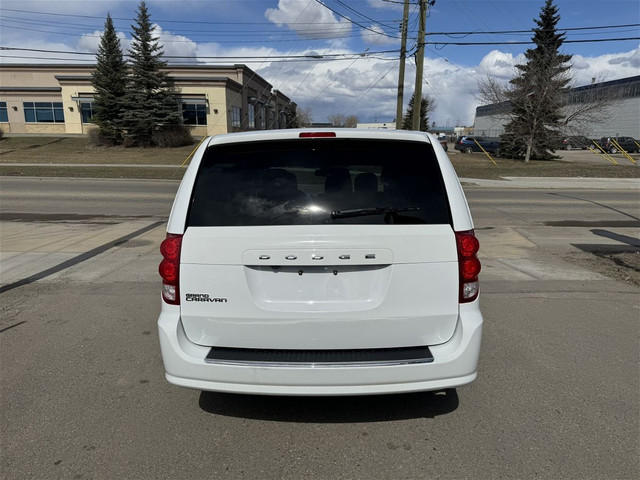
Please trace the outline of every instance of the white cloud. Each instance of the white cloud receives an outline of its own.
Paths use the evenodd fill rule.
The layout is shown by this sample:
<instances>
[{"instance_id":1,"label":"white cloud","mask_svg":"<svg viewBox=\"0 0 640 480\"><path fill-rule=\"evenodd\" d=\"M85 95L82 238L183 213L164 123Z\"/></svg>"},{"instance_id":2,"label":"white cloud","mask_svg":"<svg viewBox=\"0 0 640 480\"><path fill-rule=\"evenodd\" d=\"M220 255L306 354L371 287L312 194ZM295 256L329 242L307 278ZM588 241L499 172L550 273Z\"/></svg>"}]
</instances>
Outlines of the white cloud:
<instances>
[{"instance_id":1,"label":"white cloud","mask_svg":"<svg viewBox=\"0 0 640 480\"><path fill-rule=\"evenodd\" d=\"M180 35L175 35L168 31L163 30L159 25L153 25L153 35L158 38L158 43L162 46L166 59L171 62L196 62L195 58L197 53L197 44L187 37ZM96 53L101 40L102 31L94 31L93 33L87 34L83 34L77 42L77 50ZM125 57L131 47L131 39L126 37L123 32L117 32L117 35L120 40L121 47Z\"/></svg>"},{"instance_id":2,"label":"white cloud","mask_svg":"<svg viewBox=\"0 0 640 480\"><path fill-rule=\"evenodd\" d=\"M589 63L580 55L573 55L572 59L571 59L570 63L573 69L580 70L588 69L589 67Z\"/></svg>"},{"instance_id":3,"label":"white cloud","mask_svg":"<svg viewBox=\"0 0 640 480\"><path fill-rule=\"evenodd\" d=\"M393 10L401 12L403 11L403 2L397 1L391 2L383 0L367 0L367 4L372 8L383 10Z\"/></svg>"},{"instance_id":4,"label":"white cloud","mask_svg":"<svg viewBox=\"0 0 640 480\"><path fill-rule=\"evenodd\" d=\"M572 62L577 62L579 66L572 71L573 77L573 85L578 86L591 84L593 77L598 82L607 81L634 76L640 74L640 46L633 50L626 52L606 54L595 57L586 57L574 55Z\"/></svg>"},{"instance_id":5,"label":"white cloud","mask_svg":"<svg viewBox=\"0 0 640 480\"><path fill-rule=\"evenodd\" d=\"M101 41L101 35L104 33L101 31L95 31L92 33L83 34L80 38L76 43L76 51L86 51L94 53L98 52L98 47ZM116 34L120 41L121 47L124 53L128 49L129 45L129 41L122 32L117 32Z\"/></svg>"},{"instance_id":6,"label":"white cloud","mask_svg":"<svg viewBox=\"0 0 640 480\"><path fill-rule=\"evenodd\" d=\"M614 65L621 65L625 67L629 67L633 68L638 69L640 68L640 46L638 48L628 54L624 54L619 56L615 56L609 60L609 64Z\"/></svg>"},{"instance_id":7,"label":"white cloud","mask_svg":"<svg viewBox=\"0 0 640 480\"><path fill-rule=\"evenodd\" d=\"M509 79L513 77L515 73L515 65L519 63L524 63L525 61L524 55L519 55L515 57L510 53L497 50L493 50L483 57L478 66L477 72L482 75L495 77L499 79Z\"/></svg>"},{"instance_id":8,"label":"white cloud","mask_svg":"<svg viewBox=\"0 0 640 480\"><path fill-rule=\"evenodd\" d=\"M396 110L398 62L366 56L352 56L344 60L330 61L326 58L305 58L284 62L278 57L319 56L328 53L360 54L347 46L354 38L346 37L324 48L315 43L314 47L305 48L300 42L255 45L245 44L236 47L214 43L197 43L186 35L181 35L156 27L167 56L190 57L197 56L199 62L228 65L238 63L247 65L303 108L311 107L315 121L325 121L330 114L357 115L362 122L375 121L390 122L394 119ZM423 91L434 99L435 109L430 119L441 125L472 124L477 101L475 96L478 88L478 81L489 74L506 83L515 73L514 64L524 62L524 58L505 51L495 50L488 53L475 64L458 67L441 58L426 58ZM327 37L327 32L350 35L353 26L312 0L280 0L276 8L269 9L264 13L268 20L282 27L289 28L305 38ZM640 47L627 51L591 57L574 55L573 62L574 85L587 85L594 76L599 82L638 75L640 65ZM8 46L46 50L97 52L100 30L82 35L66 37L61 40L39 40L34 36L17 39L3 38L3 42ZM16 55L20 58L2 58L3 63L15 62L52 63L54 57L65 63L93 58L89 56L75 56L52 53L6 51L3 55ZM408 61L405 79L404 110L414 89L415 65ZM371 51L388 41L373 32L362 35L367 39L375 39ZM130 45L130 38L119 32L123 51L127 51ZM375 4L384 7L378 0L370 0ZM246 57L260 57L255 62ZM138 3L132 1L130 11ZM225 57L214 60L205 57ZM97 25L86 30L91 32Z\"/></svg>"},{"instance_id":9,"label":"white cloud","mask_svg":"<svg viewBox=\"0 0 640 480\"><path fill-rule=\"evenodd\" d=\"M217 55L238 56L218 63L246 63L246 56L267 56L264 62L248 64L251 68L303 108L311 107L314 121L325 121L329 115L339 113L358 116L361 122L377 121L390 123L395 117L397 93L397 62L369 57L337 61L301 59L297 61L282 62L268 59L282 55L311 55L315 52L308 50L284 52L262 47L256 50L248 47L231 49L215 44L198 46L198 55ZM476 66L458 67L441 58L425 58L425 81L422 92L434 99L435 108L430 118L440 126L469 125L473 123L476 107L480 104L477 99L478 81L488 75L494 75L505 84L514 74L513 65L524 60L509 53L495 50L486 55ZM414 90L415 66L411 61L406 64L403 112ZM634 52L628 53L585 59L590 65L601 64L607 65L611 58L633 58ZM622 70L615 78L630 76L637 73L626 74ZM353 53L346 50L340 50L335 53ZM590 83L590 77L578 84Z\"/></svg>"},{"instance_id":10,"label":"white cloud","mask_svg":"<svg viewBox=\"0 0 640 480\"><path fill-rule=\"evenodd\" d=\"M361 34L362 39L366 44L371 45L381 46L386 45L399 45L400 41L398 38L390 36L378 25L372 25L366 28L369 29L362 29Z\"/></svg>"},{"instance_id":11,"label":"white cloud","mask_svg":"<svg viewBox=\"0 0 640 480\"><path fill-rule=\"evenodd\" d=\"M277 8L270 8L265 11L265 16L268 20L281 27L286 26L297 33L301 38L310 39L337 38L348 36L351 32L351 22L347 19L343 18L337 19L330 10L317 2L313 0L309 0L305 2L298 0L279 0Z\"/></svg>"},{"instance_id":12,"label":"white cloud","mask_svg":"<svg viewBox=\"0 0 640 480\"><path fill-rule=\"evenodd\" d=\"M170 31L165 31L158 25L154 25L154 29L153 34L158 37L158 42L163 46L163 50L167 60L176 62L180 61L182 62L186 61L195 62L195 58L197 51L197 43L185 36L172 34ZM182 58L170 58L172 57L184 57Z\"/></svg>"}]
</instances>

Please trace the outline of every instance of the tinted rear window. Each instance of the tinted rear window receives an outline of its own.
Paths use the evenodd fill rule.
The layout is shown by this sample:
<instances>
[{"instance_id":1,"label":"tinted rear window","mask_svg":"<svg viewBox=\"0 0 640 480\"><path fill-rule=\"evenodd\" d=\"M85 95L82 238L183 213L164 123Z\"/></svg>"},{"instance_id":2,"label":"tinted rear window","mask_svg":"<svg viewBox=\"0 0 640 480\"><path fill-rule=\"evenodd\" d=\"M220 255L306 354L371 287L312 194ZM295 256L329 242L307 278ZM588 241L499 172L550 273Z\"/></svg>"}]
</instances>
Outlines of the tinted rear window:
<instances>
[{"instance_id":1,"label":"tinted rear window","mask_svg":"<svg viewBox=\"0 0 640 480\"><path fill-rule=\"evenodd\" d=\"M421 142L343 139L333 138L241 143L213 146L207 150L201 164L194 187L188 219L188 226L233 226L331 224L450 224L450 215L440 170L432 146ZM361 210L373 208L385 209L379 213Z\"/></svg>"}]
</instances>

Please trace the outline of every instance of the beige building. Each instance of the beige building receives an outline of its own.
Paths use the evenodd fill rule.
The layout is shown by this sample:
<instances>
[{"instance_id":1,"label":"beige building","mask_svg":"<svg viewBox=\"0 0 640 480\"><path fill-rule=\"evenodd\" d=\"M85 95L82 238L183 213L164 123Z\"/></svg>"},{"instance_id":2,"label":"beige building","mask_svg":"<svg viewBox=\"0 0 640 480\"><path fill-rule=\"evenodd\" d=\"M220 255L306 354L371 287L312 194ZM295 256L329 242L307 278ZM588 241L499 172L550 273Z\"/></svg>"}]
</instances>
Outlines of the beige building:
<instances>
[{"instance_id":1,"label":"beige building","mask_svg":"<svg viewBox=\"0 0 640 480\"><path fill-rule=\"evenodd\" d=\"M195 66L170 66L166 69L175 82L185 124L189 125L194 136L212 135L238 131L286 128L290 119L286 113L297 106L287 97L245 65L219 66ZM93 127L91 123L93 96L91 81L93 66L79 65L62 65L6 64L0 66L0 127L5 133L18 134L57 134L62 135L85 134Z\"/></svg>"}]
</instances>

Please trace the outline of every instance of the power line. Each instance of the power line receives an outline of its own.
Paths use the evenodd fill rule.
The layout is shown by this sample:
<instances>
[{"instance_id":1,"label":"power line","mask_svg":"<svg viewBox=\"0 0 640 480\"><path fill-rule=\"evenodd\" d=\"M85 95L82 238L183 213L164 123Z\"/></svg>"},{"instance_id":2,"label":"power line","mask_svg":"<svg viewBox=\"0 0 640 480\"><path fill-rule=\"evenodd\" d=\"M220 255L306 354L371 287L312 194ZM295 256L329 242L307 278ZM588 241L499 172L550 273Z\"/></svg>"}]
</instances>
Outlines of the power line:
<instances>
[{"instance_id":1,"label":"power line","mask_svg":"<svg viewBox=\"0 0 640 480\"><path fill-rule=\"evenodd\" d=\"M296 59L292 60L283 58L272 60L263 58L261 59L244 59L237 57L232 57L241 60L245 64L261 64L266 62L271 63L283 63L314 62L318 63L331 62L341 62L353 60L348 58L314 59ZM54 57L46 57L15 55L7 55L0 52L0 59L7 58L12 58L26 60L34 60L55 61L81 63L85 64L89 66L95 64L95 59L85 59L83 58L77 59ZM178 59L186 58L192 61L173 61L166 66L169 68L173 66L187 65L196 66L207 66L223 64L227 65L229 62L214 62L216 61L204 62L199 61L194 57L175 57ZM384 58L379 58L379 60L390 61L395 61L398 59ZM5 63L4 66L12 65Z\"/></svg>"},{"instance_id":2,"label":"power line","mask_svg":"<svg viewBox=\"0 0 640 480\"><path fill-rule=\"evenodd\" d=\"M187 32L175 31L171 34L207 37L215 38L220 36L253 35L259 36L265 33L272 33L280 36L299 35L295 32L277 32L269 30L259 31L254 30L248 31L221 31L214 33L209 30L191 30ZM501 35L528 34L535 33L536 29L524 30L490 30L426 32L427 37L442 36ZM79 29L86 28L99 29L103 26L74 24L69 22L45 22L29 19L4 16L3 20L17 23L41 25L54 27L58 25L68 28ZM164 23L218 25L226 26L243 25L274 25L269 22L223 22L199 21L156 20L155 24ZM572 27L557 30L563 32L572 32L615 29L638 27L640 23L627 24ZM342 18L365 30L394 39L398 38L397 34L391 35L384 31L375 30L352 20L326 5L319 0L313 0ZM515 45L528 44L532 42L440 42L432 41L432 44L467 45ZM98 19L103 17L83 15L71 15L46 12L30 12L25 10L0 8L1 11L57 16ZM5 24L2 28L9 28L46 33L71 36L76 36L72 33L23 28ZM328 32L320 25L336 25L332 22L293 22L289 25L311 25L319 27L316 31ZM376 21L352 8L339 0L335 0L350 10L372 21L377 25L387 26L388 22ZM353 38L357 36L330 35L317 38L317 40L324 40L336 38ZM274 39L262 39L262 42L274 43L300 40ZM165 40L166 42L181 43L189 43L193 40ZM251 43L251 41L219 41L216 43ZM115 17L114 20L133 21L129 18ZM568 43L584 43L584 41L570 40L564 40ZM634 40L637 37L620 38L621 41ZM618 38L598 40L599 41L616 41ZM100 37L94 34L84 34L88 37ZM194 35L194 33L208 33L211 35Z\"/></svg>"},{"instance_id":3,"label":"power line","mask_svg":"<svg viewBox=\"0 0 640 480\"><path fill-rule=\"evenodd\" d=\"M639 22L634 24L609 25L601 26L577 27L550 29L509 30L493 31L464 31L442 32L434 32L426 33L426 35L463 35L494 34L505 34L524 33L528 34L537 32L550 31L564 32L569 31L594 30L603 29L623 28L636 27L640 26Z\"/></svg>"},{"instance_id":4,"label":"power line","mask_svg":"<svg viewBox=\"0 0 640 480\"><path fill-rule=\"evenodd\" d=\"M35 29L5 25L0 25L3 28L9 28L27 31L32 31L42 33L48 33L58 35L77 37L78 34L62 32L58 32L47 30ZM260 39L260 43L273 43L296 42L300 42L300 38L293 38L291 39ZM255 43L255 40L216 40L215 43L224 44L251 44ZM195 40L170 40L162 38L164 34L160 34L160 40L164 43L195 43ZM336 36L320 37L315 38L315 40L329 40L339 38L354 38L358 35L349 36L335 35ZM82 37L97 38L101 38L101 34L83 34Z\"/></svg>"},{"instance_id":5,"label":"power line","mask_svg":"<svg viewBox=\"0 0 640 480\"><path fill-rule=\"evenodd\" d=\"M349 6L340 0L335 0L336 2L357 15L365 19L373 22L374 24L378 22L370 17L367 16Z\"/></svg>"},{"instance_id":6,"label":"power line","mask_svg":"<svg viewBox=\"0 0 640 480\"><path fill-rule=\"evenodd\" d=\"M323 53L322 55L312 54L291 55L257 56L244 56L240 55L224 56L199 56L177 55L163 55L163 58L178 58L182 59L186 58L199 59L262 59L266 58L279 59L313 59L317 60L329 58L341 58L351 59L354 57L361 57L392 53L399 53L399 50L384 50L384 51L352 53ZM74 55L97 55L92 52L82 52L58 50L36 49L16 47L0 46L0 51L25 51L41 53L56 53Z\"/></svg>"},{"instance_id":7,"label":"power line","mask_svg":"<svg viewBox=\"0 0 640 480\"><path fill-rule=\"evenodd\" d=\"M158 22L167 23L190 24L217 25L273 25L273 22L223 22L207 21L185 20L180 20L160 19L152 21L157 24ZM65 14L49 12L37 12L26 10L12 9L0 7L0 11L7 11L19 13L27 13L31 15L36 14L50 16L82 18L97 19L105 20L103 19L106 17L74 14ZM292 22L291 25L331 25L335 22ZM135 21L135 18L125 17L112 17L112 20L126 21L129 22ZM378 21L375 23L383 24L388 23Z\"/></svg>"},{"instance_id":8,"label":"power line","mask_svg":"<svg viewBox=\"0 0 640 480\"><path fill-rule=\"evenodd\" d=\"M183 33L179 30L174 30L170 33L175 34L188 35L194 37L243 36L241 37L252 36L259 36L264 37L265 34L273 34L275 30L259 30L253 29L240 31L236 29L232 30L217 30L208 29L204 30L198 29L191 29ZM9 16L2 16L3 21L21 24L51 27L62 27L66 29L81 30L85 31L88 29L101 30L103 26L93 25L77 24L66 22L58 22L50 21L44 22L26 18ZM314 33L329 32L333 29L319 26L312 30L306 30L305 33ZM294 31L278 32L278 36L297 36L298 34ZM209 35L193 35L206 32ZM20 27L8 27L11 28L22 28ZM44 32L47 33L56 33L54 32ZM100 35L91 35L95 37Z\"/></svg>"},{"instance_id":9,"label":"power line","mask_svg":"<svg viewBox=\"0 0 640 480\"><path fill-rule=\"evenodd\" d=\"M390 35L385 32L381 32L368 27L362 24L350 19L351 18L345 16L325 4L320 0L313 0L318 4L326 8L335 14L353 24L358 26L363 29L370 31L378 35L386 36L392 38L397 38L397 36Z\"/></svg>"},{"instance_id":10,"label":"power line","mask_svg":"<svg viewBox=\"0 0 640 480\"><path fill-rule=\"evenodd\" d=\"M344 110L342 114L344 115L350 110L366 95L382 81L396 66L394 63L377 81L371 85L364 91ZM399 62L399 58L395 61Z\"/></svg>"},{"instance_id":11,"label":"power line","mask_svg":"<svg viewBox=\"0 0 640 480\"><path fill-rule=\"evenodd\" d=\"M435 41L430 41L424 43L428 45L447 45L470 46L493 45L530 45L536 43L531 40L529 41L497 42L455 42L443 41L439 42ZM623 41L640 40L640 36L636 37L612 38L599 39L563 40L563 43L594 43L616 41Z\"/></svg>"}]
</instances>

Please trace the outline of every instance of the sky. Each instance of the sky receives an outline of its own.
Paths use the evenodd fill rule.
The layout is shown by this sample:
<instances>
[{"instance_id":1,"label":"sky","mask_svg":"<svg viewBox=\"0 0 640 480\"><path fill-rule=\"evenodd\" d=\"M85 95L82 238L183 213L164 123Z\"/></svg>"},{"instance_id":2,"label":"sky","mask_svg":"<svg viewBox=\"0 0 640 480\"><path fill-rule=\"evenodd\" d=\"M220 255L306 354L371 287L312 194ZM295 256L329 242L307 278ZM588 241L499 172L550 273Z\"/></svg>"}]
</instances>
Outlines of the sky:
<instances>
[{"instance_id":1,"label":"sky","mask_svg":"<svg viewBox=\"0 0 640 480\"><path fill-rule=\"evenodd\" d=\"M167 61L178 64L190 63L220 65L245 64L311 114L313 122L326 122L330 115L356 115L360 122L393 122L396 114L401 24L404 0L146 0L149 12ZM429 119L439 126L467 126L473 124L475 109L479 104L478 84L490 77L506 83L515 74L514 64L523 63L530 36L545 0L437 0L429 9L426 26L423 92L431 97L434 107ZM107 13L111 14L125 53L129 46L139 0L0 0L0 64L17 63L93 63ZM640 3L636 0L554 0L560 15L559 30L568 29L562 52L573 56L571 62L572 85L576 86L640 75ZM405 81L405 109L415 84L415 57L418 29L417 0L411 0Z\"/></svg>"}]
</instances>

